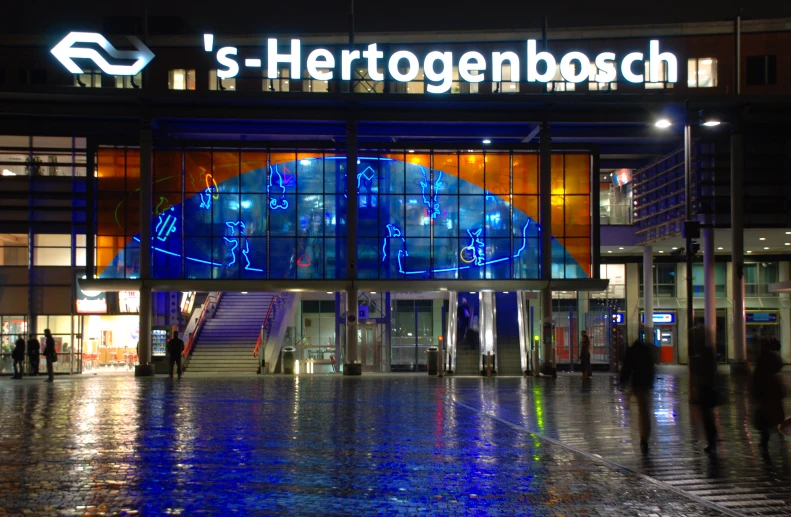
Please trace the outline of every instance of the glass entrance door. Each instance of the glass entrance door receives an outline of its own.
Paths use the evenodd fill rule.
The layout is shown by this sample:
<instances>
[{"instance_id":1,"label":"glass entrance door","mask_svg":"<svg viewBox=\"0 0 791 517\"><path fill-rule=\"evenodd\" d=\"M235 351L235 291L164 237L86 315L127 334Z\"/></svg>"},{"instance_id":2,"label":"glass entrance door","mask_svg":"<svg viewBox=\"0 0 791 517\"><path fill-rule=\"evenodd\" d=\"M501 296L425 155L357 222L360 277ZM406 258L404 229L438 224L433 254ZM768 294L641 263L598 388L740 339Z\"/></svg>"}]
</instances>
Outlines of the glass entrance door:
<instances>
[{"instance_id":1,"label":"glass entrance door","mask_svg":"<svg viewBox=\"0 0 791 517\"><path fill-rule=\"evenodd\" d=\"M364 371L381 371L382 360L381 358L382 342L377 323L363 323L358 328L358 332L361 354L360 360Z\"/></svg>"}]
</instances>

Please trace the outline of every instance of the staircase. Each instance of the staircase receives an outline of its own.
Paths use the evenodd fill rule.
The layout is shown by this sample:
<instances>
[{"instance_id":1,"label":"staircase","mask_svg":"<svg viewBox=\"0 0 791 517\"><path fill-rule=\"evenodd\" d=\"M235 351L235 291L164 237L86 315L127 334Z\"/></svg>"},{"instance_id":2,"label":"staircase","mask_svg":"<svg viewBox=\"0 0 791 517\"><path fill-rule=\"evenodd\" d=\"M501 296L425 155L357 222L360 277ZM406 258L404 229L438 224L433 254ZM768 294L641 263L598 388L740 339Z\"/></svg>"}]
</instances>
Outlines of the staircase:
<instances>
[{"instance_id":1,"label":"staircase","mask_svg":"<svg viewBox=\"0 0 791 517\"><path fill-rule=\"evenodd\" d=\"M479 364L480 359L479 354L479 336L471 330L467 332L466 339L457 345L455 375L470 375L481 376Z\"/></svg>"},{"instance_id":2,"label":"staircase","mask_svg":"<svg viewBox=\"0 0 791 517\"><path fill-rule=\"evenodd\" d=\"M498 358L497 356L498 372L498 376L521 376L523 372L521 368L521 357L518 339L498 340L497 347Z\"/></svg>"},{"instance_id":3,"label":"staircase","mask_svg":"<svg viewBox=\"0 0 791 517\"><path fill-rule=\"evenodd\" d=\"M269 306L276 293L251 292L247 294L226 292L222 297L213 318L205 320L197 337L187 369L189 373L256 373L260 361L252 355Z\"/></svg>"}]
</instances>

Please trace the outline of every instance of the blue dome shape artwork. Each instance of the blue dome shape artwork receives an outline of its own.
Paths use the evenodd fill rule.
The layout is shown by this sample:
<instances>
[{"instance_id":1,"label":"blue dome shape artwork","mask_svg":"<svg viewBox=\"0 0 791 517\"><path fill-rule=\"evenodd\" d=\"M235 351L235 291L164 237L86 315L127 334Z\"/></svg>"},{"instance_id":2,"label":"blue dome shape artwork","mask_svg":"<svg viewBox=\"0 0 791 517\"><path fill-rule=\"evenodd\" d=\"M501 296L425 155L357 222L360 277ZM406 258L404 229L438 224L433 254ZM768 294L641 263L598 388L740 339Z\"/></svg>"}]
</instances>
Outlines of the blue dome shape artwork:
<instances>
[{"instance_id":1,"label":"blue dome shape artwork","mask_svg":"<svg viewBox=\"0 0 791 517\"><path fill-rule=\"evenodd\" d=\"M156 278L227 278L260 279L345 278L347 192L346 185L346 157L326 157L277 162L218 183L207 173L205 189L172 207L164 197L154 202L156 213L152 220L152 275ZM477 185L440 170L430 170L418 164L386 158L360 156L357 175L358 215L357 267L360 278L540 279L539 245L541 228L535 220L509 203L509 193L495 195ZM117 278L138 270L139 236L135 236L100 274L100 278ZM553 237L553 277L587 278L586 272Z\"/></svg>"}]
</instances>

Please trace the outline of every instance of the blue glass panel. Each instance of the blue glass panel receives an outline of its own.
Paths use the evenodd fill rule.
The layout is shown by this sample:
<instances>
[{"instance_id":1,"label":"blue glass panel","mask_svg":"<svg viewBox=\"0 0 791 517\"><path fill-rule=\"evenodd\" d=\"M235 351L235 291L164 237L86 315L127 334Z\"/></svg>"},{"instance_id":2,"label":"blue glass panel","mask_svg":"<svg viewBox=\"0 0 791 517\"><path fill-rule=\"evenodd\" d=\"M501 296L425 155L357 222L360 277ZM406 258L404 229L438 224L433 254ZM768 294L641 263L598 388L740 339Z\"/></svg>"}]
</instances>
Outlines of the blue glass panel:
<instances>
[{"instance_id":1,"label":"blue glass panel","mask_svg":"<svg viewBox=\"0 0 791 517\"><path fill-rule=\"evenodd\" d=\"M459 223L458 234L460 238L467 238L467 229L476 230L484 227L484 197L481 192L481 195L473 196L466 195L459 198Z\"/></svg>"},{"instance_id":2,"label":"blue glass panel","mask_svg":"<svg viewBox=\"0 0 791 517\"><path fill-rule=\"evenodd\" d=\"M434 250L434 267L433 269L435 278L442 278L453 279L457 277L460 260L459 251L460 253L459 239L455 237L437 237L435 227Z\"/></svg>"},{"instance_id":3,"label":"blue glass panel","mask_svg":"<svg viewBox=\"0 0 791 517\"><path fill-rule=\"evenodd\" d=\"M379 194L404 194L404 186L405 162L396 160L380 160L379 167Z\"/></svg>"},{"instance_id":4,"label":"blue glass panel","mask_svg":"<svg viewBox=\"0 0 791 517\"><path fill-rule=\"evenodd\" d=\"M405 229L405 235L408 237L426 237L430 236L430 219L426 211L426 206L423 205L421 196L411 195L405 196L405 218L406 222Z\"/></svg>"},{"instance_id":5,"label":"blue glass panel","mask_svg":"<svg viewBox=\"0 0 791 517\"><path fill-rule=\"evenodd\" d=\"M185 271L188 278L201 279L206 279L211 278L212 274L213 264L211 260L212 254L211 238L191 238L185 239Z\"/></svg>"},{"instance_id":6,"label":"blue glass panel","mask_svg":"<svg viewBox=\"0 0 791 517\"><path fill-rule=\"evenodd\" d=\"M321 159L300 159L296 165L297 175L297 192L301 193L320 194L324 192L324 161Z\"/></svg>"},{"instance_id":7,"label":"blue glass panel","mask_svg":"<svg viewBox=\"0 0 791 517\"><path fill-rule=\"evenodd\" d=\"M323 278L324 263L323 254L324 239L319 237L306 237L297 238L297 248L296 270L297 278L305 279L310 278Z\"/></svg>"},{"instance_id":8,"label":"blue glass panel","mask_svg":"<svg viewBox=\"0 0 791 517\"><path fill-rule=\"evenodd\" d=\"M324 195L324 210L325 232L325 236L346 236L346 223L347 201L342 195L338 196L332 195Z\"/></svg>"},{"instance_id":9,"label":"blue glass panel","mask_svg":"<svg viewBox=\"0 0 791 517\"><path fill-rule=\"evenodd\" d=\"M485 198L486 213L485 214L485 231L484 233L487 238L492 237L508 237L510 233L510 205L504 200L498 196L488 194Z\"/></svg>"},{"instance_id":10,"label":"blue glass panel","mask_svg":"<svg viewBox=\"0 0 791 517\"><path fill-rule=\"evenodd\" d=\"M326 238L324 245L324 255L325 259L324 264L325 278L330 279L341 279L346 278L346 239L338 239Z\"/></svg>"},{"instance_id":11,"label":"blue glass panel","mask_svg":"<svg viewBox=\"0 0 791 517\"><path fill-rule=\"evenodd\" d=\"M292 238L272 238L270 241L270 262L269 260L270 273L269 277L273 279L292 279L296 277L297 260L299 257L297 256L296 239Z\"/></svg>"},{"instance_id":12,"label":"blue glass panel","mask_svg":"<svg viewBox=\"0 0 791 517\"><path fill-rule=\"evenodd\" d=\"M269 230L271 236L295 236L297 232L296 201L296 195L292 194L286 194L277 200L277 206L280 207L286 206L286 208L281 208L273 209L271 202L272 198L270 198L270 208L269 212L270 226Z\"/></svg>"},{"instance_id":13,"label":"blue glass panel","mask_svg":"<svg viewBox=\"0 0 791 517\"><path fill-rule=\"evenodd\" d=\"M249 237L247 240L247 253L241 253L242 266L240 267L241 279L263 279L267 277L266 272L266 267L267 259L266 255L267 247L267 241L265 237Z\"/></svg>"},{"instance_id":14,"label":"blue glass panel","mask_svg":"<svg viewBox=\"0 0 791 517\"><path fill-rule=\"evenodd\" d=\"M435 236L458 236L459 216L459 200L457 196L451 196L441 195L436 199L439 206L439 213L433 223Z\"/></svg>"},{"instance_id":15,"label":"blue glass panel","mask_svg":"<svg viewBox=\"0 0 791 517\"><path fill-rule=\"evenodd\" d=\"M501 239L493 239L486 239L486 271L485 276L489 279L507 279L511 277L511 242L509 238Z\"/></svg>"},{"instance_id":16,"label":"blue glass panel","mask_svg":"<svg viewBox=\"0 0 791 517\"><path fill-rule=\"evenodd\" d=\"M358 278L377 278L379 274L379 264L380 260L379 251L380 251L379 240L374 238L357 238L357 256Z\"/></svg>"}]
</instances>

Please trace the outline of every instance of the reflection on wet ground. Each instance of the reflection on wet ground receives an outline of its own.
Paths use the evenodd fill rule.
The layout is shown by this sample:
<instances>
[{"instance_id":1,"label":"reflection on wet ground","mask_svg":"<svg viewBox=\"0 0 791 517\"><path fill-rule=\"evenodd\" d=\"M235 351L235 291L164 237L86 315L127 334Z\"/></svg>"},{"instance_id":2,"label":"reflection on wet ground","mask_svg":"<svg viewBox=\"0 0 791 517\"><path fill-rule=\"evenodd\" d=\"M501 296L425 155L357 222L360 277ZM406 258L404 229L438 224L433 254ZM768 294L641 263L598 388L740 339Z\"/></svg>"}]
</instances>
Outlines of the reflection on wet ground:
<instances>
[{"instance_id":1,"label":"reflection on wet ground","mask_svg":"<svg viewBox=\"0 0 791 517\"><path fill-rule=\"evenodd\" d=\"M731 401L717 410L722 442L717 459L704 454L698 437L695 408L687 403L685 375L663 374L654 396L655 423L651 451L645 456L638 454L635 412L611 375L601 374L585 384L577 376L552 379L431 378L413 375L370 375L359 378L333 376L185 377L180 381L122 376L58 378L55 384L0 379L0 515L515 515L654 515L791 514L791 451L774 437L769 456L762 456L749 421L750 401L738 380L728 379Z\"/></svg>"}]
</instances>

